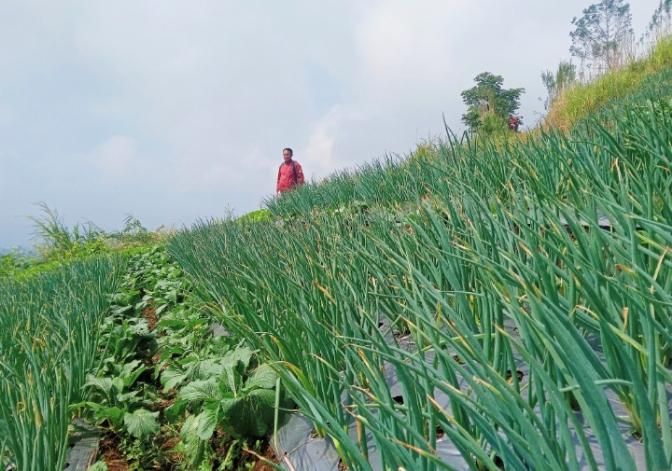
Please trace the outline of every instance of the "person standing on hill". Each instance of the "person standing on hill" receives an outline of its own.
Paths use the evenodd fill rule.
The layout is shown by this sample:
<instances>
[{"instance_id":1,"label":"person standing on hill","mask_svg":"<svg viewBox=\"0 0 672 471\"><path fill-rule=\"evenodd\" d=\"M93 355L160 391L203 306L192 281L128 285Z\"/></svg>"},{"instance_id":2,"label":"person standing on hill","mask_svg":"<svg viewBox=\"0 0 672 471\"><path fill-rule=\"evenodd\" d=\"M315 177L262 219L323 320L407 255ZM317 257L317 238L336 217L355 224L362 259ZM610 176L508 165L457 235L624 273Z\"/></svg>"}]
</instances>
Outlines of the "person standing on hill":
<instances>
[{"instance_id":1,"label":"person standing on hill","mask_svg":"<svg viewBox=\"0 0 672 471\"><path fill-rule=\"evenodd\" d=\"M293 152L291 148L285 148L283 151L284 162L280 166L278 173L277 185L276 190L278 196L287 191L299 185L303 185L305 181L301 165L297 162L293 160Z\"/></svg>"}]
</instances>

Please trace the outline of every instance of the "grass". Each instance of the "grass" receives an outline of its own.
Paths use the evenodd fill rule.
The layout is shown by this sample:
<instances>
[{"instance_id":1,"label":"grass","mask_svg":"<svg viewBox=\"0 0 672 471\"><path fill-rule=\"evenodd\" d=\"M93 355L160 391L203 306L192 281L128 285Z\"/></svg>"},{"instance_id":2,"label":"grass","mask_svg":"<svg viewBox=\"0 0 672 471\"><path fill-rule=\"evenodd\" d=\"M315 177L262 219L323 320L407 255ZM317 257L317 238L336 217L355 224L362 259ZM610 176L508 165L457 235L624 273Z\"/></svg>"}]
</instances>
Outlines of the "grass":
<instances>
[{"instance_id":1,"label":"grass","mask_svg":"<svg viewBox=\"0 0 672 471\"><path fill-rule=\"evenodd\" d=\"M90 222L82 226L78 224L71 229L66 226L56 210L51 209L44 203L36 203L42 213L42 217L33 217L34 229L34 239L39 242L36 247L37 255L14 252L0 256L0 278L25 279L40 273L47 273L56 268L77 261L85 260L95 257L105 257L115 254L123 257L127 257L163 241L171 231L161 228L153 232L147 231L137 219L130 215L126 216L124 228L120 231L106 232Z\"/></svg>"},{"instance_id":2,"label":"grass","mask_svg":"<svg viewBox=\"0 0 672 471\"><path fill-rule=\"evenodd\" d=\"M578 121L601 108L610 101L623 96L630 91L639 87L648 76L669 68L672 64L672 38L666 37L660 40L644 58L634 61L623 69L609 71L592 82L585 84L577 84L563 91L557 99L551 103L550 109L545 121L545 125L567 131L573 127Z\"/></svg>"}]
</instances>

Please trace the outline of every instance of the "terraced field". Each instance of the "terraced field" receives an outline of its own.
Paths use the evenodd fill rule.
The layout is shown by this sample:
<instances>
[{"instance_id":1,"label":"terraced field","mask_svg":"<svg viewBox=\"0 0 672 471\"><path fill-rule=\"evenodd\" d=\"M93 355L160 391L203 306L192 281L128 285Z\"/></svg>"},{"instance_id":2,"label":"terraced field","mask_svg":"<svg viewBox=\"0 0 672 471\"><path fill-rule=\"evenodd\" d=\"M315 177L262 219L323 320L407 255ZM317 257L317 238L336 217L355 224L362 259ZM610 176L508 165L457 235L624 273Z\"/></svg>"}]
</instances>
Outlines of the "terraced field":
<instances>
[{"instance_id":1,"label":"terraced field","mask_svg":"<svg viewBox=\"0 0 672 471\"><path fill-rule=\"evenodd\" d=\"M641 87L580 122L569 134L549 130L518 140L451 139L436 145L428 157L374 163L268 202L273 221L204 223L171 239L168 249L195 281L195 295L214 310L235 338L245 338L275 370L301 410L314 423L318 436L330 437L343 463L352 469L375 469L366 454L373 441L382 469L452 469L437 451L442 440L450 440L469 469L669 469L672 463L672 432L670 428L672 263L669 252L672 241L672 116L670 104L672 74L669 70L650 77ZM410 351L397 340L390 343L378 326L385 322L414 343ZM390 367L401 391L401 401L390 389ZM627 449L634 435L642 444L638 452Z\"/></svg>"},{"instance_id":2,"label":"terraced field","mask_svg":"<svg viewBox=\"0 0 672 471\"><path fill-rule=\"evenodd\" d=\"M415 470L456 469L483 470L668 470L672 468L672 103L672 68L648 77L639 87L579 121L569 133L551 129L505 138L449 137L408 158L376 162L272 199L262 216L200 223L167 239L164 247L146 248L123 258L94 258L19 281L0 280L0 464L10 470L64 469L68 459L68 438L76 417L98 426L102 434L101 453L110 469L259 469L266 465L300 469ZM274 446L277 464L265 464L257 455L271 457Z\"/></svg>"}]
</instances>

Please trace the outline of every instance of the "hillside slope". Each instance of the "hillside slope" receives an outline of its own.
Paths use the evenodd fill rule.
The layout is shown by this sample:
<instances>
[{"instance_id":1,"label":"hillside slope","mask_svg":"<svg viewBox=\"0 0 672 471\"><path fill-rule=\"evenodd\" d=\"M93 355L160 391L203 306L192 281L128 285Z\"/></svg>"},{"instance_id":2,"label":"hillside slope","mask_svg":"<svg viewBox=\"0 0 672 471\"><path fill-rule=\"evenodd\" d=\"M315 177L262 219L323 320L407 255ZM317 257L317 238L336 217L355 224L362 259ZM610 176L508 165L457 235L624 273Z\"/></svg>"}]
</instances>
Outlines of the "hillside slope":
<instances>
[{"instance_id":1,"label":"hillside slope","mask_svg":"<svg viewBox=\"0 0 672 471\"><path fill-rule=\"evenodd\" d=\"M267 204L275 221L202 223L170 240L167 248L196 281L196 295L217 314L228 331L258 349L321 436L331 436L343 463L351 469L373 469L368 454L372 448L385 469L453 469L436 450L444 433L471 469L669 469L672 465L670 413L672 338L672 260L668 257L672 240L672 111L672 70L666 69L648 77L626 95L582 119L568 132L552 128L519 140L448 139L437 144L429 157L377 162L335 175L322 184L305 186ZM625 432L631 428L642 444Z\"/></svg>"}]
</instances>

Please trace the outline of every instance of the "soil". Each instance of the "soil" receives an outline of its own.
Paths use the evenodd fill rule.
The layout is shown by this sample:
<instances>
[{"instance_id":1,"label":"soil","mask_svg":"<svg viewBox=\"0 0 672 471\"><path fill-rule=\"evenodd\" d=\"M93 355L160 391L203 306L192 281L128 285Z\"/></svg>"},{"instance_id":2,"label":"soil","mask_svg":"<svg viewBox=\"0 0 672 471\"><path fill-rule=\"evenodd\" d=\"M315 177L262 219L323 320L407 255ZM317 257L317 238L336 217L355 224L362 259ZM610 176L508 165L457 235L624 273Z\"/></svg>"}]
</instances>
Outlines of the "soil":
<instances>
[{"instance_id":1,"label":"soil","mask_svg":"<svg viewBox=\"0 0 672 471\"><path fill-rule=\"evenodd\" d=\"M637 430L633 428L629 433L635 438L638 442L643 443L643 437Z\"/></svg>"},{"instance_id":2,"label":"soil","mask_svg":"<svg viewBox=\"0 0 672 471\"><path fill-rule=\"evenodd\" d=\"M163 398L156 404L155 409L158 410L162 410L166 409L171 406L177 401L177 397L175 396L176 397L167 398ZM170 391L174 392L174 389Z\"/></svg>"},{"instance_id":3,"label":"soil","mask_svg":"<svg viewBox=\"0 0 672 471\"><path fill-rule=\"evenodd\" d=\"M156 314L156 309L150 306L145 307L141 312L141 315L146 319L149 325L149 330L150 332L154 331L156 326L160 319Z\"/></svg>"},{"instance_id":4,"label":"soil","mask_svg":"<svg viewBox=\"0 0 672 471\"><path fill-rule=\"evenodd\" d=\"M107 435L101 441L99 447L99 453L102 454L104 460L109 471L129 471L129 465L124 456L119 450L119 441L117 435Z\"/></svg>"},{"instance_id":5,"label":"soil","mask_svg":"<svg viewBox=\"0 0 672 471\"><path fill-rule=\"evenodd\" d=\"M410 335L411 334L410 330L404 329L406 330L400 331L395 331L394 336L397 340L400 340Z\"/></svg>"},{"instance_id":6,"label":"soil","mask_svg":"<svg viewBox=\"0 0 672 471\"><path fill-rule=\"evenodd\" d=\"M524 377L524 373L519 370L516 370L517 376L519 382L523 380ZM511 382L512 378L511 370L508 370L506 376L506 380Z\"/></svg>"},{"instance_id":7,"label":"soil","mask_svg":"<svg viewBox=\"0 0 672 471\"><path fill-rule=\"evenodd\" d=\"M493 460L495 465L498 469L503 470L507 470L504 466L503 460L498 456L495 456ZM484 467L477 459L476 463L476 467L479 469L485 469L485 465Z\"/></svg>"},{"instance_id":8,"label":"soil","mask_svg":"<svg viewBox=\"0 0 672 471\"><path fill-rule=\"evenodd\" d=\"M262 456L267 459L277 464L280 463L274 452L272 448L269 443L266 447L266 450ZM251 471L275 471L274 468L260 460L259 460Z\"/></svg>"}]
</instances>

